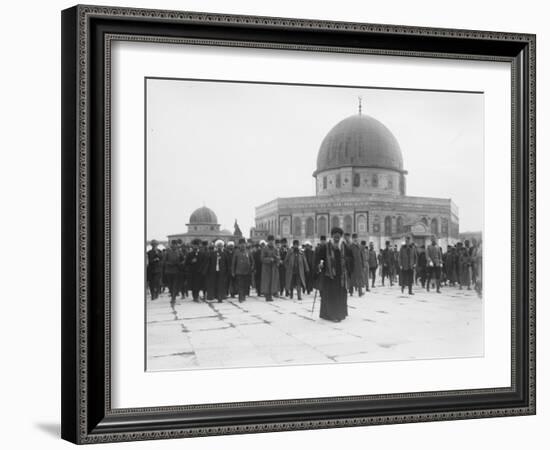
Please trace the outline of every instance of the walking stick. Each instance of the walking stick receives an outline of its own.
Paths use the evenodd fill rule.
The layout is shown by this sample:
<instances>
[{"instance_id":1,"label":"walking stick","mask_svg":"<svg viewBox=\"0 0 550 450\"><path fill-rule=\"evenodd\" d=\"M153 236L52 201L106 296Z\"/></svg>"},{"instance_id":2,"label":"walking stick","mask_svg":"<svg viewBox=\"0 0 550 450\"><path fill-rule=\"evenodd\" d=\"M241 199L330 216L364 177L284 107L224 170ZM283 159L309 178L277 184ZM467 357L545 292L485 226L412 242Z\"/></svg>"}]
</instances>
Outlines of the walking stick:
<instances>
[{"instance_id":1,"label":"walking stick","mask_svg":"<svg viewBox=\"0 0 550 450\"><path fill-rule=\"evenodd\" d=\"M316 299L318 290L316 288L315 290L314 299L311 312L311 315L313 315Z\"/></svg>"}]
</instances>

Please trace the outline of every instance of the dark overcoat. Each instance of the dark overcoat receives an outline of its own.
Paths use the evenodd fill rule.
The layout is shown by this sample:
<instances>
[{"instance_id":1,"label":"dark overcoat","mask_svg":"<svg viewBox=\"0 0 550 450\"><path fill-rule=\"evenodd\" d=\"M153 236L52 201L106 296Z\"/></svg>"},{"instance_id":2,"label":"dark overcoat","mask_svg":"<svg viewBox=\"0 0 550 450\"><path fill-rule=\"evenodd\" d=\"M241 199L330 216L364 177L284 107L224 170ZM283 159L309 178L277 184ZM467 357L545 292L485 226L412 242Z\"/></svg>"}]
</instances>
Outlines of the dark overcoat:
<instances>
[{"instance_id":1,"label":"dark overcoat","mask_svg":"<svg viewBox=\"0 0 550 450\"><path fill-rule=\"evenodd\" d=\"M365 254L359 244L353 242L348 246L351 252L351 256L353 260L353 269L350 275L350 279L351 287L360 288L365 286L364 268L365 266Z\"/></svg>"},{"instance_id":2,"label":"dark overcoat","mask_svg":"<svg viewBox=\"0 0 550 450\"><path fill-rule=\"evenodd\" d=\"M261 251L261 264L262 262L261 287L260 292L265 295L270 293L267 291L271 290L271 294L279 293L279 277L280 275L279 270L280 258L278 249L267 245Z\"/></svg>"},{"instance_id":3,"label":"dark overcoat","mask_svg":"<svg viewBox=\"0 0 550 450\"><path fill-rule=\"evenodd\" d=\"M222 298L226 296L226 283L228 272L227 259L224 251L215 249L215 250L209 252L207 257L206 282L207 299L211 300L215 298Z\"/></svg>"},{"instance_id":4,"label":"dark overcoat","mask_svg":"<svg viewBox=\"0 0 550 450\"><path fill-rule=\"evenodd\" d=\"M291 291L291 284L293 272L293 267L297 259L299 279L303 287L307 286L306 285L306 275L310 269L304 254L302 250L294 251L294 249L291 249L287 252L284 264L286 272L285 281L285 287L287 291Z\"/></svg>"},{"instance_id":5,"label":"dark overcoat","mask_svg":"<svg viewBox=\"0 0 550 450\"><path fill-rule=\"evenodd\" d=\"M402 270L409 270L413 269L417 263L417 254L415 248L411 246L403 245L400 250L399 255L399 264Z\"/></svg>"}]
</instances>

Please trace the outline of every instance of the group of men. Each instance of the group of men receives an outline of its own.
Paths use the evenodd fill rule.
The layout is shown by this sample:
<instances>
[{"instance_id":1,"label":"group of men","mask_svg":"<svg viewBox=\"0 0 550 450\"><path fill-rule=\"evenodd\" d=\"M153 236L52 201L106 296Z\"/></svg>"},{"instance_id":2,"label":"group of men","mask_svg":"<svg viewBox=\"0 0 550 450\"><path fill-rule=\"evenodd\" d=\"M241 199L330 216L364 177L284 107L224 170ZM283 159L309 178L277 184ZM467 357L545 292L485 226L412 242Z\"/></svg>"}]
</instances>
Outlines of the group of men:
<instances>
[{"instance_id":1,"label":"group of men","mask_svg":"<svg viewBox=\"0 0 550 450\"><path fill-rule=\"evenodd\" d=\"M319 291L321 299L320 317L328 320L339 321L347 317L347 296L356 293L361 297L375 285L377 271L381 279L381 285L399 283L402 293L406 288L409 295L414 295L413 286L420 281L422 287L429 291L432 285L439 294L442 284L470 289L472 285L481 293L481 245L474 240L449 246L444 254L433 236L428 246L416 246L408 236L400 248L392 247L388 240L383 248L377 253L372 242L359 241L357 234L344 233L341 228L336 227L331 230L330 240L322 235L315 249L308 240L302 245L295 239L289 248L286 239L277 240L271 235L264 241L254 244L241 238L237 246L232 242L224 243L221 239L214 242L195 240L189 245L177 240L171 240L169 248L160 251L157 240L151 241L151 248L147 253L147 278L152 300L157 299L164 288L169 290L172 307L180 294L184 298L191 294L193 301L214 300L222 302L225 298L238 296L239 302L243 302L253 289L268 302L277 297L293 297L295 291L299 301L303 293L311 293L315 288Z\"/></svg>"}]
</instances>

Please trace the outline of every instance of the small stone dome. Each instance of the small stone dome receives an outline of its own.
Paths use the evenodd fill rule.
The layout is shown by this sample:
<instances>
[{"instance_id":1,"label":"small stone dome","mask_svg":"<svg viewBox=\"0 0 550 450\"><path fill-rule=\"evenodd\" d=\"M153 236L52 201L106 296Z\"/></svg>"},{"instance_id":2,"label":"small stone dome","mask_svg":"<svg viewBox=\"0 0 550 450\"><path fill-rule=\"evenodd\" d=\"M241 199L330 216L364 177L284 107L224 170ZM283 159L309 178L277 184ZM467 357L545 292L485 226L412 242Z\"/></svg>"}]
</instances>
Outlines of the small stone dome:
<instances>
[{"instance_id":1,"label":"small stone dome","mask_svg":"<svg viewBox=\"0 0 550 450\"><path fill-rule=\"evenodd\" d=\"M398 141L389 129L378 120L370 116L362 114L357 114L342 120L331 129L322 142L318 153L317 166L314 176L323 171L347 167L366 167L388 169L403 172L403 160L401 151Z\"/></svg>"},{"instance_id":2,"label":"small stone dome","mask_svg":"<svg viewBox=\"0 0 550 450\"><path fill-rule=\"evenodd\" d=\"M217 224L218 220L216 214L210 209L204 206L199 208L192 213L189 220L189 224Z\"/></svg>"}]
</instances>

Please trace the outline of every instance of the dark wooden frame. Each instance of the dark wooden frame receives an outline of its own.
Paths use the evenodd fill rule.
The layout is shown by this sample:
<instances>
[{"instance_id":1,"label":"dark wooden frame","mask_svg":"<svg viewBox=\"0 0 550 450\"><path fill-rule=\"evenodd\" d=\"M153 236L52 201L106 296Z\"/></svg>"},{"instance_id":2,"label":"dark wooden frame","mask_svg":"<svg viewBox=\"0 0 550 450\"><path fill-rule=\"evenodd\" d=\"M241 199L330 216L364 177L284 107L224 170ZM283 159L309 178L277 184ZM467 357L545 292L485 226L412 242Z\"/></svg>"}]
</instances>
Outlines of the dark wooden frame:
<instances>
[{"instance_id":1,"label":"dark wooden frame","mask_svg":"<svg viewBox=\"0 0 550 450\"><path fill-rule=\"evenodd\" d=\"M380 424L535 414L535 35L321 21L90 6L76 6L62 12L62 437L76 443L87 443ZM307 399L204 405L194 405L117 410L111 408L110 395L110 84L110 43L114 40L194 43L201 45L235 46L337 52L502 61L512 64L512 237L512 385L504 388Z\"/></svg>"}]
</instances>

